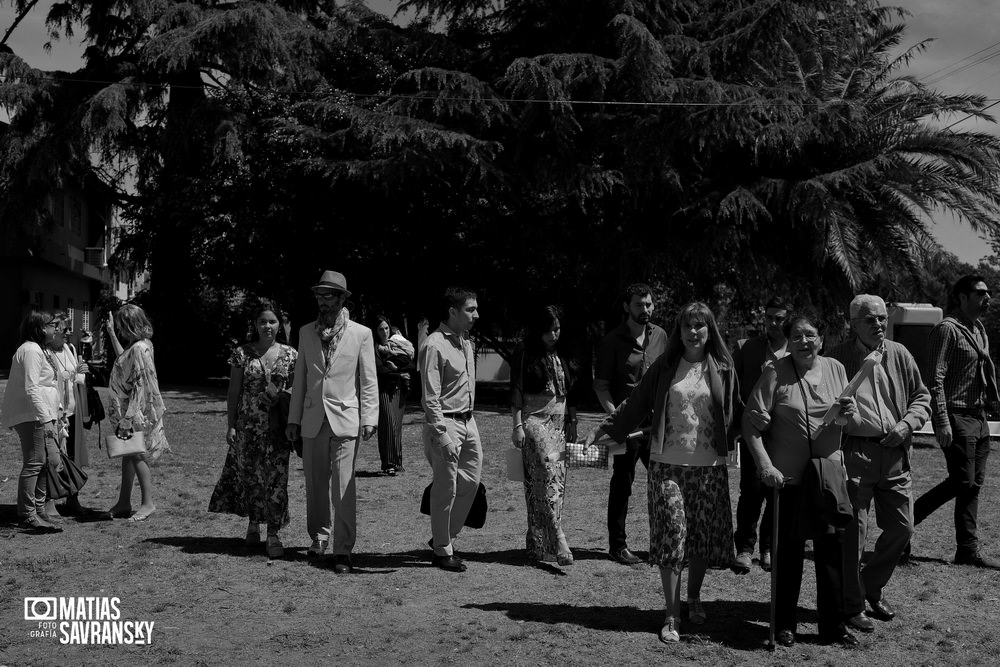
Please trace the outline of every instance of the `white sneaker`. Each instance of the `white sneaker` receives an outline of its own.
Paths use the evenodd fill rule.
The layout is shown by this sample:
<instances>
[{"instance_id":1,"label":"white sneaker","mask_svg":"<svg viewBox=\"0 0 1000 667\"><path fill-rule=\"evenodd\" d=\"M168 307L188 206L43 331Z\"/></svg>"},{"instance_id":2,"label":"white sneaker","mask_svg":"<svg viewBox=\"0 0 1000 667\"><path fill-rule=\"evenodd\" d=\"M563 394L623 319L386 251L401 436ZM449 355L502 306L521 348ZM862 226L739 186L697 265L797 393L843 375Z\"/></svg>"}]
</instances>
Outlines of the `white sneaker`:
<instances>
[{"instance_id":1,"label":"white sneaker","mask_svg":"<svg viewBox=\"0 0 1000 667\"><path fill-rule=\"evenodd\" d=\"M307 556L321 556L326 552L328 545L328 540L314 538L310 546L307 551Z\"/></svg>"},{"instance_id":2,"label":"white sneaker","mask_svg":"<svg viewBox=\"0 0 1000 667\"><path fill-rule=\"evenodd\" d=\"M700 599L701 598L688 598L688 612L689 620L692 624L699 625L704 624L707 618L705 610Z\"/></svg>"},{"instance_id":3,"label":"white sneaker","mask_svg":"<svg viewBox=\"0 0 1000 667\"><path fill-rule=\"evenodd\" d=\"M673 617L667 617L663 626L660 631L659 636L661 642L668 643L675 643L679 642L680 638L676 623Z\"/></svg>"}]
</instances>

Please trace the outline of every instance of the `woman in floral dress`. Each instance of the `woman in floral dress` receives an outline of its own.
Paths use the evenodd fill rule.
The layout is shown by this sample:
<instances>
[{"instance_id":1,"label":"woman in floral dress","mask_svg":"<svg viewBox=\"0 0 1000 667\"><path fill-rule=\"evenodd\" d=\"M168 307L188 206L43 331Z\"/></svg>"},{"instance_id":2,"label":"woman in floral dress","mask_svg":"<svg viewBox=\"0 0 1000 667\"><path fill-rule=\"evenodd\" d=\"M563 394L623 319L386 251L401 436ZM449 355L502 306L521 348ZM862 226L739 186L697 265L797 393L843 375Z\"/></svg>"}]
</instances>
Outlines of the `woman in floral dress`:
<instances>
[{"instance_id":1,"label":"woman in floral dress","mask_svg":"<svg viewBox=\"0 0 1000 667\"><path fill-rule=\"evenodd\" d=\"M234 514L248 519L246 542L250 547L260 543L260 523L267 524L266 550L270 558L279 558L284 554L278 532L289 523L287 484L291 445L284 435L285 425L282 421L280 395L290 391L297 352L290 346L277 342L276 337L281 330L280 311L272 302L264 300L253 310L253 340L233 350L230 360L231 370L227 404L228 421L227 440L229 447L223 470L210 500L209 511Z\"/></svg>"},{"instance_id":2,"label":"woman in floral dress","mask_svg":"<svg viewBox=\"0 0 1000 667\"><path fill-rule=\"evenodd\" d=\"M108 409L110 424L119 438L128 438L138 431L143 432L145 453L122 456L121 484L118 501L109 511L116 518L129 517L132 522L146 521L155 510L150 463L157 460L163 453L170 450L163 426L164 404L159 390L152 343L153 328L143 310L136 305L125 305L114 314L114 328L124 350L116 358L109 380L110 397ZM140 508L133 514L131 507L132 485L138 478L141 494Z\"/></svg>"},{"instance_id":3,"label":"woman in floral dress","mask_svg":"<svg viewBox=\"0 0 1000 667\"><path fill-rule=\"evenodd\" d=\"M560 313L556 306L547 306L540 311L529 325L524 341L516 350L511 363L511 400L513 421L512 440L514 446L521 449L525 475L525 493L528 523L526 545L528 556L537 560L555 560L562 566L573 564L573 557L561 526L561 519L566 479L566 467L562 457L567 440L576 440L575 406L568 400L576 378L576 365L558 351L558 342L561 334Z\"/></svg>"}]
</instances>

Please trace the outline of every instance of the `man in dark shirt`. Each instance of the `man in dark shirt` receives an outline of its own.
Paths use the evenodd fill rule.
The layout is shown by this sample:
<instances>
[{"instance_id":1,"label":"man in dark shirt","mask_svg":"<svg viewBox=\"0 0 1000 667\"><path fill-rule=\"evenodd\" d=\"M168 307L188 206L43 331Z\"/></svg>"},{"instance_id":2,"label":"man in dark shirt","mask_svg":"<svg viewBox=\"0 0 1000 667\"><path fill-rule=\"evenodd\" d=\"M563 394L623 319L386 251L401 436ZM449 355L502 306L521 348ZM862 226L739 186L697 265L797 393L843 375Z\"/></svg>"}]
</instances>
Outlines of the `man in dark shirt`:
<instances>
[{"instance_id":1,"label":"man in dark shirt","mask_svg":"<svg viewBox=\"0 0 1000 667\"><path fill-rule=\"evenodd\" d=\"M989 309L990 292L981 275L969 275L959 279L952 288L949 313L932 331L929 337L931 377L928 384L931 395L931 419L936 438L945 455L948 477L916 500L914 508L914 523L918 524L951 499L955 500L954 518L957 547L954 562L1000 570L1000 561L980 555L977 533L978 498L985 478L986 461L990 450L988 425L985 412L987 407L996 407L1000 399L997 388L994 363L990 357L987 334L980 319Z\"/></svg>"},{"instance_id":2,"label":"man in dark shirt","mask_svg":"<svg viewBox=\"0 0 1000 667\"><path fill-rule=\"evenodd\" d=\"M620 403L626 399L649 367L666 349L667 336L662 328L649 322L654 308L651 289L647 284L637 283L629 286L625 291L622 302L626 316L625 321L605 336L599 345L593 386L599 402L606 413L611 414ZM634 565L642 561L629 550L627 543L626 524L629 500L637 461L641 460L648 470L650 453L648 436L626 440L627 451L615 457L609 491L607 520L609 537L609 551L611 558L623 564Z\"/></svg>"},{"instance_id":3,"label":"man in dark shirt","mask_svg":"<svg viewBox=\"0 0 1000 667\"><path fill-rule=\"evenodd\" d=\"M764 513L760 527L759 564L766 572L771 569L772 515L771 491L760 481L758 471L746 442L741 437L739 441L740 455L740 491L736 515L735 545L738 554L733 569L738 574L748 574L752 565L752 556L757 540L757 527L763 505ZM790 308L782 301L773 297L766 305L764 317L765 333L748 340L734 353L734 365L740 385L741 399L746 404L764 368L787 354L787 342L782 328Z\"/></svg>"}]
</instances>

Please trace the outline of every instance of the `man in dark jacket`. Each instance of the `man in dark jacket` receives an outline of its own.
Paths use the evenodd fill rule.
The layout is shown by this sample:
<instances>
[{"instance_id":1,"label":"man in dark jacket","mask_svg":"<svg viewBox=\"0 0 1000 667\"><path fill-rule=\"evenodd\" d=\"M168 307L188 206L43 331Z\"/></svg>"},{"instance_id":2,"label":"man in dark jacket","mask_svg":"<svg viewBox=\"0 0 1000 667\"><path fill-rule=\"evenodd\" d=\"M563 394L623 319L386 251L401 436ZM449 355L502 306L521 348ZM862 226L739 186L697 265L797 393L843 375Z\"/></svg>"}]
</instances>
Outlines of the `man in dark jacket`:
<instances>
[{"instance_id":1,"label":"man in dark jacket","mask_svg":"<svg viewBox=\"0 0 1000 667\"><path fill-rule=\"evenodd\" d=\"M741 437L739 441L740 453L740 492L736 514L736 526L734 537L737 556L733 569L737 574L748 574L752 565L752 557L757 538L757 527L763 505L764 511L760 526L760 567L766 571L770 571L772 534L772 505L769 489L761 483L754 460L745 441ZM740 385L741 398L745 404L766 366L785 356L787 343L783 330L783 326L788 313L787 304L773 297L765 306L764 321L765 331L762 335L749 339L737 349L734 355L734 365Z\"/></svg>"}]
</instances>

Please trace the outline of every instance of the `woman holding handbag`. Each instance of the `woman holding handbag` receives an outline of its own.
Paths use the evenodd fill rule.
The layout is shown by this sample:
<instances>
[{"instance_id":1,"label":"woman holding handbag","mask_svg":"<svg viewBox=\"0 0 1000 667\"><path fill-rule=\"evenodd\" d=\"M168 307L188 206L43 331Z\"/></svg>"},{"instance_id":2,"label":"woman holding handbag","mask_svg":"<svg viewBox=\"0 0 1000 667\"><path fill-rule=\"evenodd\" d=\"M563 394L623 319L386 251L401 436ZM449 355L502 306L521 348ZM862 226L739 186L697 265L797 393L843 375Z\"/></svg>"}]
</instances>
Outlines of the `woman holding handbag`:
<instances>
[{"instance_id":1,"label":"woman holding handbag","mask_svg":"<svg viewBox=\"0 0 1000 667\"><path fill-rule=\"evenodd\" d=\"M511 380L512 444L521 450L524 470L524 486L527 511L526 549L529 557L536 560L555 560L559 565L566 566L573 564L573 557L561 525L566 479L566 465L563 456L567 441L576 441L576 421L574 401L570 399L578 375L576 364L562 353L558 345L561 334L560 310L555 306L547 306L540 310L529 323L523 342L516 349L511 362Z\"/></svg>"},{"instance_id":2,"label":"woman holding handbag","mask_svg":"<svg viewBox=\"0 0 1000 667\"><path fill-rule=\"evenodd\" d=\"M43 469L47 459L61 466L58 447L59 392L54 368L47 358L45 350L54 337L59 321L49 313L31 310L20 325L21 344L13 356L2 408L2 424L16 432L20 441L22 453L22 469L18 479L17 512L22 527L33 532L61 532L61 528L53 524L45 513L47 484Z\"/></svg>"},{"instance_id":3,"label":"woman holding handbag","mask_svg":"<svg viewBox=\"0 0 1000 667\"><path fill-rule=\"evenodd\" d=\"M231 370L227 401L228 426L227 435L228 450L224 466L209 503L209 512L229 513L248 518L246 542L249 547L261 544L260 523L267 524L266 550L269 558L281 558L284 549L277 532L290 522L287 490L291 444L284 434L287 415L273 414L289 404L279 400L290 393L297 354L296 350L277 341L281 329L280 310L269 300L261 300L252 310L252 336L249 342L234 349L230 358Z\"/></svg>"},{"instance_id":4,"label":"woman holding handbag","mask_svg":"<svg viewBox=\"0 0 1000 667\"><path fill-rule=\"evenodd\" d=\"M109 381L110 397L108 408L110 423L116 437L126 440L141 432L144 452L122 455L122 473L118 501L109 511L114 518L130 517L131 522L145 522L155 511L150 464L170 449L163 426L164 404L159 390L152 342L153 328L143 310L138 306L127 304L114 313L115 344L119 341L122 350L114 362ZM140 507L133 514L131 504L132 485L137 478L139 483L141 495Z\"/></svg>"},{"instance_id":5,"label":"woman holding handbag","mask_svg":"<svg viewBox=\"0 0 1000 667\"><path fill-rule=\"evenodd\" d=\"M54 316L60 320L52 340L48 347L48 353L54 364L57 376L57 383L60 390L60 398L67 429L64 451L81 469L89 464L89 459L83 422L87 415L82 414L85 403L85 383L84 375L89 372L89 365L78 357L75 349L68 339L72 332L72 321L67 312L60 312ZM65 516L82 516L85 512L75 493L66 497L65 503L59 507L58 514ZM51 518L57 515L57 509L54 499L49 497L46 507L46 512Z\"/></svg>"},{"instance_id":6,"label":"woman holding handbag","mask_svg":"<svg viewBox=\"0 0 1000 667\"><path fill-rule=\"evenodd\" d=\"M778 489L777 544L773 565L778 572L774 601L775 643L791 647L796 639L797 611L804 559L804 542L811 537L816 571L818 624L821 642L855 647L859 641L846 629L843 599L843 531L828 525L823 512L804 487L812 460L826 459L842 466L841 425L833 424L823 427L823 419L833 404L840 403L841 416L858 418L854 398L838 398L848 384L845 368L839 361L819 354L823 342L818 317L798 314L789 317L783 326L790 354L766 368L750 394L744 416L743 433L755 460L762 482Z\"/></svg>"}]
</instances>

